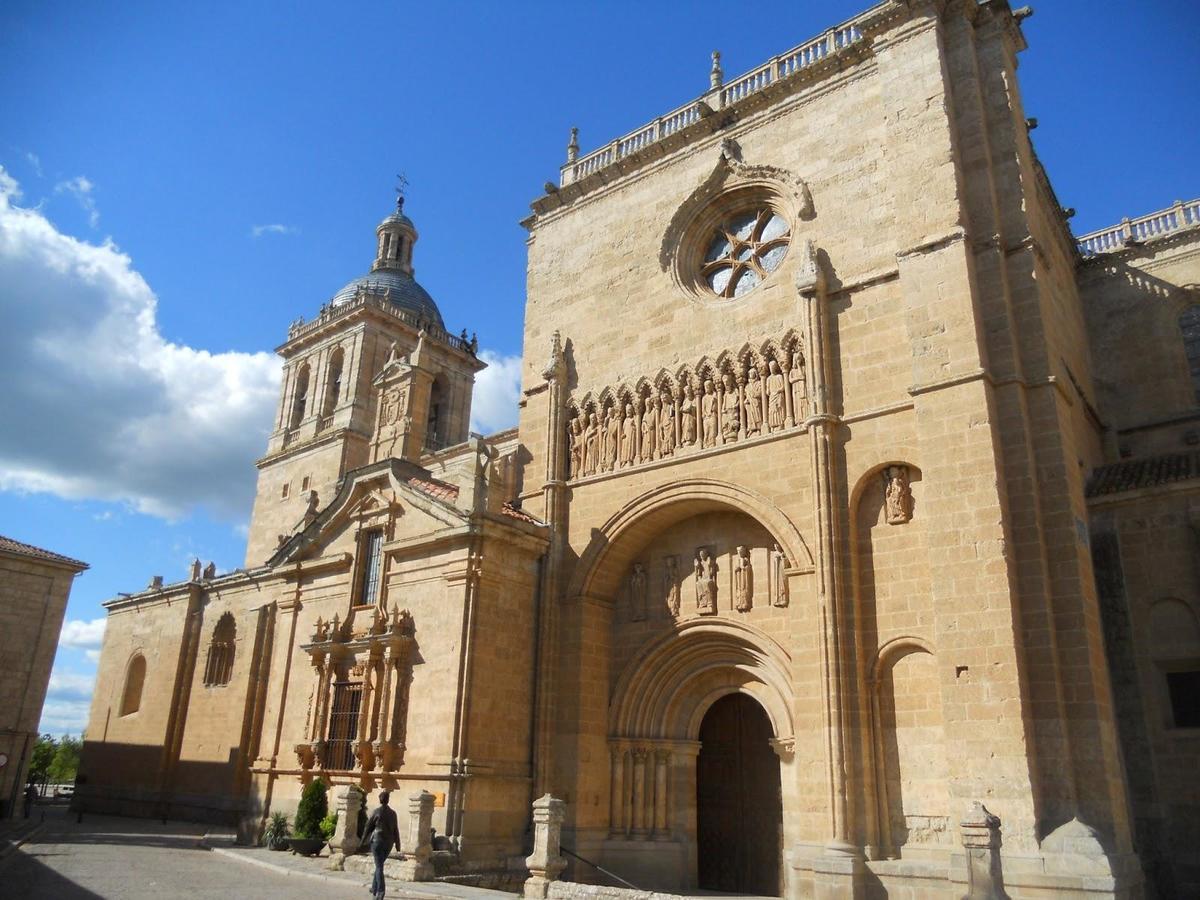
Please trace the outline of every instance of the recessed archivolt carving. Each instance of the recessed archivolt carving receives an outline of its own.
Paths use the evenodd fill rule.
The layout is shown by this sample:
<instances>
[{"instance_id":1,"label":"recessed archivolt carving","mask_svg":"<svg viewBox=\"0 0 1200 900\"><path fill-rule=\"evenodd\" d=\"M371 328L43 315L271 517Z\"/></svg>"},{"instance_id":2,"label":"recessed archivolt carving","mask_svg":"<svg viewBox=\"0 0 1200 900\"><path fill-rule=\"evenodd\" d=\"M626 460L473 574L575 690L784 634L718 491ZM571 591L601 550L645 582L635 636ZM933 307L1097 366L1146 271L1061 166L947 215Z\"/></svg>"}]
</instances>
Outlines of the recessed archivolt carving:
<instances>
[{"instance_id":1,"label":"recessed archivolt carving","mask_svg":"<svg viewBox=\"0 0 1200 900\"><path fill-rule=\"evenodd\" d=\"M782 556L785 567L810 572L814 564L812 553L791 520L769 499L739 486L711 479L690 479L672 482L653 488L626 504L597 530L581 556L568 591L570 597L590 596L611 599L620 592L620 582L645 548L644 536L648 533L659 533L673 524L702 513L729 511L742 513L752 518L767 531ZM689 558L678 561L679 575L692 568L695 561Z\"/></svg>"},{"instance_id":2,"label":"recessed archivolt carving","mask_svg":"<svg viewBox=\"0 0 1200 900\"><path fill-rule=\"evenodd\" d=\"M747 344L736 352L722 351L713 362L705 355L696 364L680 366L674 374L662 369L652 379L644 376L629 384L614 385L568 400L566 428L570 479L584 478L802 426L808 416L807 373L801 336L790 330L780 338L769 338L758 346Z\"/></svg>"},{"instance_id":3,"label":"recessed archivolt carving","mask_svg":"<svg viewBox=\"0 0 1200 900\"><path fill-rule=\"evenodd\" d=\"M727 138L720 143L713 168L680 206L670 220L661 244L659 260L663 272L673 271L680 285L691 290L694 286L692 271L697 241L703 243L712 227L725 215L756 200L764 201L790 224L813 218L814 210L810 188L800 176L784 168L764 165L749 165L743 159L740 147L733 139Z\"/></svg>"},{"instance_id":4,"label":"recessed archivolt carving","mask_svg":"<svg viewBox=\"0 0 1200 900\"><path fill-rule=\"evenodd\" d=\"M705 711L720 697L737 691L751 696L765 708L777 739L794 735L791 713L791 658L777 642L759 630L745 624L723 620L704 620L688 623L640 648L615 685L609 712L609 735L669 739L696 739Z\"/></svg>"}]
</instances>

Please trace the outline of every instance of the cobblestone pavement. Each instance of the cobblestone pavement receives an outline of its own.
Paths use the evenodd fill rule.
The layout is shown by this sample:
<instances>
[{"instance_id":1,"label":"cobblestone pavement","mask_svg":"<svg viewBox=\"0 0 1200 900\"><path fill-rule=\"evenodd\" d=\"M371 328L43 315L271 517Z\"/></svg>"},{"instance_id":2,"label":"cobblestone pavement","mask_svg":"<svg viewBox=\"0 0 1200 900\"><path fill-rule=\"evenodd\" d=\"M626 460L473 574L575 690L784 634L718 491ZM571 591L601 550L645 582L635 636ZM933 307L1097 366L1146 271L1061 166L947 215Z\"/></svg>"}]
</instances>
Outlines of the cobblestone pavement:
<instances>
[{"instance_id":1,"label":"cobblestone pavement","mask_svg":"<svg viewBox=\"0 0 1200 900\"><path fill-rule=\"evenodd\" d=\"M287 876L259 866L249 865L209 851L200 842L207 829L204 825L113 817L85 816L82 825L62 807L46 808L45 827L32 842L25 844L0 865L0 898L71 900L143 900L180 897L217 898L224 900L299 900L370 896L356 877L340 876L320 880L298 875ZM33 814L40 819L41 808Z\"/></svg>"}]
</instances>

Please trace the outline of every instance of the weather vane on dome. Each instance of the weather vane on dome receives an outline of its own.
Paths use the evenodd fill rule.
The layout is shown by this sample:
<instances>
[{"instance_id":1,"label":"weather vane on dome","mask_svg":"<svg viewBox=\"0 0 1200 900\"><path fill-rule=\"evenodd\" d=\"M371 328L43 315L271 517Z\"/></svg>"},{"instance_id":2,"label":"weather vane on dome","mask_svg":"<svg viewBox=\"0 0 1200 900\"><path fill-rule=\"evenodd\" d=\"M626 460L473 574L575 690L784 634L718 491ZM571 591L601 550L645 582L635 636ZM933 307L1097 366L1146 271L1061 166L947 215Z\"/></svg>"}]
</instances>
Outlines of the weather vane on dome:
<instances>
[{"instance_id":1,"label":"weather vane on dome","mask_svg":"<svg viewBox=\"0 0 1200 900\"><path fill-rule=\"evenodd\" d=\"M397 181L395 189L397 196L397 212L402 211L405 198L405 193L409 183L406 177L402 174L396 174Z\"/></svg>"}]
</instances>

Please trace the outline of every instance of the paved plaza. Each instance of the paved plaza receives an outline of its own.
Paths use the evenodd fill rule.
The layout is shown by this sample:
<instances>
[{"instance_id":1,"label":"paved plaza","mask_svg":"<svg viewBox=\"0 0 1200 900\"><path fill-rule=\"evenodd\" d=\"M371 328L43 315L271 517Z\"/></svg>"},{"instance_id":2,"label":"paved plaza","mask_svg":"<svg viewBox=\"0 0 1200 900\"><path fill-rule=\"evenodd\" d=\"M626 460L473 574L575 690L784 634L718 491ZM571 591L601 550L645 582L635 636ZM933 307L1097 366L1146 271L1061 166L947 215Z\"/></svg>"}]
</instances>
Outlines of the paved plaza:
<instances>
[{"instance_id":1,"label":"paved plaza","mask_svg":"<svg viewBox=\"0 0 1200 900\"><path fill-rule=\"evenodd\" d=\"M311 898L366 897L368 893L359 876L339 875L317 878L295 874L289 876L260 865L249 864L209 850L203 841L207 826L195 824L88 815L81 824L62 807L48 807L42 831L0 864L0 897L27 900L92 900L96 898L135 900L181 896L230 900L249 898L304 900ZM283 864L300 861L288 853L272 854ZM317 872L319 867L310 862L305 871ZM40 808L34 818L42 818Z\"/></svg>"}]
</instances>

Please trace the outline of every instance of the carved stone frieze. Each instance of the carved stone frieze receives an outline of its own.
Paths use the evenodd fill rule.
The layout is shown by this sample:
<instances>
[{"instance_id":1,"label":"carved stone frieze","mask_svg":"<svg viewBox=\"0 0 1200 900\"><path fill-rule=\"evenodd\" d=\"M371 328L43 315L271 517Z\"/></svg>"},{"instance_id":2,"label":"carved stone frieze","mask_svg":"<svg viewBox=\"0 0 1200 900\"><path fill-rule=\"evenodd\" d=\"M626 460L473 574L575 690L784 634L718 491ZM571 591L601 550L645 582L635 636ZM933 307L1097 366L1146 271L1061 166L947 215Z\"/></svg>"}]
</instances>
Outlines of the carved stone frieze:
<instances>
[{"instance_id":1,"label":"carved stone frieze","mask_svg":"<svg viewBox=\"0 0 1200 900\"><path fill-rule=\"evenodd\" d=\"M564 426L568 451L568 479L579 479L632 467L804 426L808 415L807 376L801 336L790 331L780 340L769 340L759 347L744 345L738 352L725 351L670 372L662 369L654 379L640 378L634 383L607 387L570 400Z\"/></svg>"}]
</instances>

